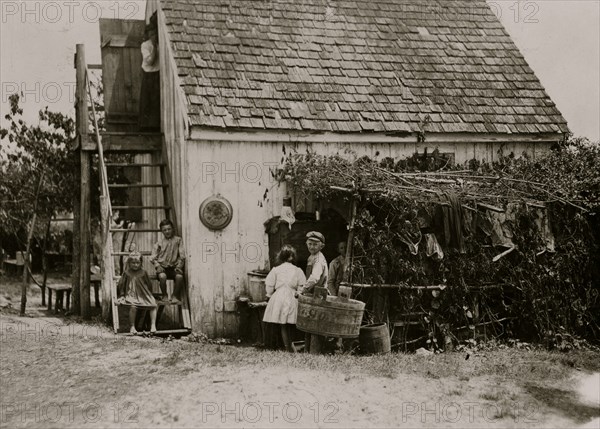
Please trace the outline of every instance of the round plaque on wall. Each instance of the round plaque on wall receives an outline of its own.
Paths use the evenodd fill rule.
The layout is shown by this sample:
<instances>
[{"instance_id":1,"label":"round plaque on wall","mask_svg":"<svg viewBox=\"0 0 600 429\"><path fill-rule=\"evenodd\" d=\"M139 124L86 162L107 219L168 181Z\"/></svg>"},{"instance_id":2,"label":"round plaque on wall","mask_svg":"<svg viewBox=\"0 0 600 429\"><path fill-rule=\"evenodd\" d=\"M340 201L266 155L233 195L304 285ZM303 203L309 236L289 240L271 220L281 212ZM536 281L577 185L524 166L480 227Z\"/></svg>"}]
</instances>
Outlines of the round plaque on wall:
<instances>
[{"instance_id":1,"label":"round plaque on wall","mask_svg":"<svg viewBox=\"0 0 600 429\"><path fill-rule=\"evenodd\" d=\"M209 197L202 202L199 209L199 214L201 222L208 228L212 230L220 230L226 227L231 222L233 215L232 207L229 201L219 195Z\"/></svg>"}]
</instances>

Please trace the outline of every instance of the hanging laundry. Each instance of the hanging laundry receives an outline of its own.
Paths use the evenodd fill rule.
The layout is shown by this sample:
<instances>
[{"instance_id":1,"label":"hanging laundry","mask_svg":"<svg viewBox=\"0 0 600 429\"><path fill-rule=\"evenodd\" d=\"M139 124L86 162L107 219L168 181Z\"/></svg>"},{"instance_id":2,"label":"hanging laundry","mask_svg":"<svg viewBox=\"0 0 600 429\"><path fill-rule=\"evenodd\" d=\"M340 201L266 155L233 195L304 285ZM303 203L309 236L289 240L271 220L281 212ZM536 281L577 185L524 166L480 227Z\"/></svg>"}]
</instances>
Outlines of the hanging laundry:
<instances>
[{"instance_id":1,"label":"hanging laundry","mask_svg":"<svg viewBox=\"0 0 600 429\"><path fill-rule=\"evenodd\" d=\"M495 246L510 247L514 247L514 244L512 240L513 236L512 230L506 220L506 213L489 212L489 210L487 214L490 220L492 227L492 245Z\"/></svg>"},{"instance_id":2,"label":"hanging laundry","mask_svg":"<svg viewBox=\"0 0 600 429\"><path fill-rule=\"evenodd\" d=\"M504 212L489 210L477 213L477 228L487 236L492 246L498 246L512 249L515 245L513 241L514 236L513 231L520 205L520 203L508 203Z\"/></svg>"},{"instance_id":3,"label":"hanging laundry","mask_svg":"<svg viewBox=\"0 0 600 429\"><path fill-rule=\"evenodd\" d=\"M418 254L418 246L422 239L422 235L417 222L413 223L405 219L404 225L400 227L399 236L400 240L407 245L411 254L416 255Z\"/></svg>"},{"instance_id":4,"label":"hanging laundry","mask_svg":"<svg viewBox=\"0 0 600 429\"><path fill-rule=\"evenodd\" d=\"M464 233L466 237L470 237L474 235L476 231L477 225L477 212L473 210L464 209L463 214L463 219Z\"/></svg>"},{"instance_id":5,"label":"hanging laundry","mask_svg":"<svg viewBox=\"0 0 600 429\"><path fill-rule=\"evenodd\" d=\"M439 193L439 203L436 209L435 218L438 231L442 233L446 247L453 249L461 253L465 253L466 251L463 232L464 228L464 219L462 203L454 193L446 192Z\"/></svg>"},{"instance_id":6,"label":"hanging laundry","mask_svg":"<svg viewBox=\"0 0 600 429\"><path fill-rule=\"evenodd\" d=\"M427 257L433 257L433 259L438 261L444 258L444 252L436 238L435 234L429 233L424 235L425 240L426 252Z\"/></svg>"},{"instance_id":7,"label":"hanging laundry","mask_svg":"<svg viewBox=\"0 0 600 429\"><path fill-rule=\"evenodd\" d=\"M489 239L492 246L500 246L508 248L514 247L512 230L508 222L506 222L506 213L500 213L487 210L487 211L478 213L477 226Z\"/></svg>"},{"instance_id":8,"label":"hanging laundry","mask_svg":"<svg viewBox=\"0 0 600 429\"><path fill-rule=\"evenodd\" d=\"M281 220L282 220L288 223L290 231L292 229L292 225L296 222L296 219L291 207L290 206L286 206L284 205L282 209L281 216Z\"/></svg>"},{"instance_id":9,"label":"hanging laundry","mask_svg":"<svg viewBox=\"0 0 600 429\"><path fill-rule=\"evenodd\" d=\"M548 213L546 208L534 208L535 218L535 223L539 234L544 244L539 250L540 252L547 251L553 253L555 252L555 244L554 237L550 226Z\"/></svg>"}]
</instances>

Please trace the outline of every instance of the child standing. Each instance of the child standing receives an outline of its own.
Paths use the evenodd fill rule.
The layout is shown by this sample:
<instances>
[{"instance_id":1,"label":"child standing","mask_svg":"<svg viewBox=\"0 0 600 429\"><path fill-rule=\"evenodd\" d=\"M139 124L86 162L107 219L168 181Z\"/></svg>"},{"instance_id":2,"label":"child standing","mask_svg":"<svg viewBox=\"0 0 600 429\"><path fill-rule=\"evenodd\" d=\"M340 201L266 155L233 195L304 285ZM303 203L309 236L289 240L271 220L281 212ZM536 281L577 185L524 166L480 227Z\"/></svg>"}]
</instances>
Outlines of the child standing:
<instances>
[{"instance_id":1,"label":"child standing","mask_svg":"<svg viewBox=\"0 0 600 429\"><path fill-rule=\"evenodd\" d=\"M307 262L306 274L307 280L306 285L303 289L303 294L311 294L315 287L326 287L328 274L327 262L321 251L325 245L325 239L322 233L316 231L312 231L306 234L307 239L306 244L310 255ZM314 334L305 334L305 349L311 353L320 353L326 337Z\"/></svg>"},{"instance_id":2,"label":"child standing","mask_svg":"<svg viewBox=\"0 0 600 429\"><path fill-rule=\"evenodd\" d=\"M327 287L331 295L336 296L338 295L339 286L343 280L345 260L346 254L346 244L345 240L338 243L337 249L340 255L337 257L330 263L329 268L327 284Z\"/></svg>"},{"instance_id":3,"label":"child standing","mask_svg":"<svg viewBox=\"0 0 600 429\"><path fill-rule=\"evenodd\" d=\"M156 332L157 304L151 292L152 286L147 273L142 267L142 257L140 253L136 252L132 252L127 259L126 266L117 286L118 296L118 304L130 306L129 318L130 324L130 331L133 335L137 333L135 325L136 317L138 308L150 309L151 323L151 332Z\"/></svg>"},{"instance_id":4,"label":"child standing","mask_svg":"<svg viewBox=\"0 0 600 429\"><path fill-rule=\"evenodd\" d=\"M284 245L278 254L277 259L280 265L272 269L267 276L265 281L268 303L262 321L280 325L281 335L287 351L293 351L292 346L293 325L296 324L298 304L296 297L296 292L298 288L304 286L306 279L304 274L301 269L293 265L296 258L296 251L291 245Z\"/></svg>"},{"instance_id":5,"label":"child standing","mask_svg":"<svg viewBox=\"0 0 600 429\"><path fill-rule=\"evenodd\" d=\"M163 302L170 302L176 304L180 304L184 285L184 276L185 252L182 239L174 234L174 226L171 220L167 219L160 222L160 227L163 237L154 246L150 260L154 266L159 279ZM175 285L173 293L173 297L168 298L167 287L167 279L175 280Z\"/></svg>"},{"instance_id":6,"label":"child standing","mask_svg":"<svg viewBox=\"0 0 600 429\"><path fill-rule=\"evenodd\" d=\"M325 245L325 238L320 232L312 231L306 234L307 239L306 244L310 255L307 262L306 274L307 280L304 292L311 293L315 287L326 287L328 275L328 269L326 260L321 251Z\"/></svg>"}]
</instances>

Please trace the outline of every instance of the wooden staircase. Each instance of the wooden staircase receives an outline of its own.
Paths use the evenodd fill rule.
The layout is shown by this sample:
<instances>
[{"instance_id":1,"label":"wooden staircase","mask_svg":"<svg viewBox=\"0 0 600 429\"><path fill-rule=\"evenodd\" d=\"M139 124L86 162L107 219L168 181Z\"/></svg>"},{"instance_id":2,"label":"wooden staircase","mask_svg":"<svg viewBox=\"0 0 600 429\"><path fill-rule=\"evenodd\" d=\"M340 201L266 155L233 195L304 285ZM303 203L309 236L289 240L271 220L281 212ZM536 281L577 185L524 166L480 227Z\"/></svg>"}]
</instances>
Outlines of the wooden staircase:
<instances>
[{"instance_id":1,"label":"wooden staircase","mask_svg":"<svg viewBox=\"0 0 600 429\"><path fill-rule=\"evenodd\" d=\"M102 240L102 287L110 292L113 328L115 333L129 335L128 326L121 326L120 319L126 319L129 307L124 305L124 312L117 303L117 284L122 273L115 261L126 257L131 249L114 249L115 236L121 234L135 244L135 250L144 255L143 267L152 279L155 296L160 296L157 278L154 269L147 256L151 254L152 246L158 239L161 233L158 225L161 219L169 219L177 226L173 196L169 180L170 174L166 157L165 142L160 134L143 133L146 139L160 138L161 145L145 148L139 144L127 147L128 133L100 133L94 105L90 103L89 109L91 113L95 137L95 142L89 143L97 148L99 174L100 172ZM157 321L158 335L184 335L191 332L191 321L187 288L184 288L181 304L159 304ZM142 179L139 183L110 183L112 169L140 168ZM142 205L115 204L110 192L127 191L134 189L140 190L142 194ZM142 214L142 221L121 226L115 222L114 215L131 209L140 210ZM105 152L103 145L103 137L119 138L119 145L109 144ZM110 159L114 153L127 154L128 162L122 162L123 157L116 162ZM88 70L86 70L87 87L89 94L88 100L92 99ZM141 133L131 133L131 138L139 137ZM164 323L167 318L171 319L172 323Z\"/></svg>"}]
</instances>

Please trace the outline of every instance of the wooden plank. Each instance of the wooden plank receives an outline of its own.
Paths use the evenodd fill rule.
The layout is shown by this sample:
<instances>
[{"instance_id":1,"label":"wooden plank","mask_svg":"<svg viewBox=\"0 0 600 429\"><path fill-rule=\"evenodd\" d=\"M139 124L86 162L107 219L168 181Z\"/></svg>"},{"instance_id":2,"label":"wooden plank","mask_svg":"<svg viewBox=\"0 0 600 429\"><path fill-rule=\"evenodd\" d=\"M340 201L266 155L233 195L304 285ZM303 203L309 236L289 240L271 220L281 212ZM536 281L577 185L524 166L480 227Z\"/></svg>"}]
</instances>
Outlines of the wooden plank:
<instances>
[{"instance_id":1,"label":"wooden plank","mask_svg":"<svg viewBox=\"0 0 600 429\"><path fill-rule=\"evenodd\" d=\"M351 282L351 270L353 262L353 252L354 232L354 227L356 219L358 206L358 201L354 198L352 198L351 209L351 214L349 226L349 231L347 240L346 251L344 266L343 279L343 283Z\"/></svg>"},{"instance_id":2,"label":"wooden plank","mask_svg":"<svg viewBox=\"0 0 600 429\"><path fill-rule=\"evenodd\" d=\"M115 210L138 209L143 210L171 210L171 207L167 206L114 206L112 208Z\"/></svg>"},{"instance_id":3,"label":"wooden plank","mask_svg":"<svg viewBox=\"0 0 600 429\"><path fill-rule=\"evenodd\" d=\"M167 145L164 136L161 140L162 151L161 152L163 168L160 169L161 182L166 186L163 189L163 201L172 207L176 207L173 192L173 188L170 186L172 178ZM170 217L171 221L175 224L177 233L181 235L181 226L178 221L176 210L172 210L168 213L164 213Z\"/></svg>"},{"instance_id":4,"label":"wooden plank","mask_svg":"<svg viewBox=\"0 0 600 429\"><path fill-rule=\"evenodd\" d=\"M79 299L81 256L79 249L80 239L80 209L81 205L80 200L80 191L79 186L74 186L73 189L72 199L73 207L73 221L72 225L73 229L72 250L72 264L71 283L73 287L72 298L72 305L71 307L74 314L79 314L80 299ZM74 183L80 183L80 150L78 150L72 154L74 165Z\"/></svg>"},{"instance_id":5,"label":"wooden plank","mask_svg":"<svg viewBox=\"0 0 600 429\"><path fill-rule=\"evenodd\" d=\"M482 202L477 202L477 206L478 208L482 208L499 213L505 213L505 210L499 207L493 206L488 204L480 203Z\"/></svg>"},{"instance_id":6,"label":"wooden plank","mask_svg":"<svg viewBox=\"0 0 600 429\"><path fill-rule=\"evenodd\" d=\"M351 133L317 132L286 130L242 130L233 128L219 129L208 129L195 125L191 127L190 135L192 140L230 141L237 142L283 142L290 143L294 142L333 143L389 143L393 144L402 143L417 143L417 137L413 134L400 136L387 133ZM561 141L564 136L560 133L534 134L504 134L482 133L427 133L427 144L435 146L441 143L456 143L460 144L469 143L514 142L551 143Z\"/></svg>"},{"instance_id":7,"label":"wooden plank","mask_svg":"<svg viewBox=\"0 0 600 429\"><path fill-rule=\"evenodd\" d=\"M385 288L392 289L394 288L399 289L422 290L443 290L448 286L443 284L437 285L416 286L400 284L368 284L350 283L342 282L341 285L359 288L374 288L372 289Z\"/></svg>"},{"instance_id":8,"label":"wooden plank","mask_svg":"<svg viewBox=\"0 0 600 429\"><path fill-rule=\"evenodd\" d=\"M135 124L137 129L138 117L138 113L127 113L115 112L111 112L106 114L106 121L111 124Z\"/></svg>"},{"instance_id":9,"label":"wooden plank","mask_svg":"<svg viewBox=\"0 0 600 429\"><path fill-rule=\"evenodd\" d=\"M162 142L162 162L163 166L160 170L162 184L166 186L163 189L163 201L173 207L175 203L173 193L173 188L169 186L172 177L169 165L169 159L167 149L166 141L163 137ZM188 292L189 286L189 268L188 270L189 260L186 260L186 264L185 268L186 274L186 280L182 299L181 318L183 326L191 329L192 326ZM176 230L180 236L181 234L181 226L178 221L176 210L173 209L169 210L165 210L165 216L173 221L176 226Z\"/></svg>"},{"instance_id":10,"label":"wooden plank","mask_svg":"<svg viewBox=\"0 0 600 429\"><path fill-rule=\"evenodd\" d=\"M139 58L141 50L141 45L142 41L140 40L138 45L133 44L128 46L123 46L123 48L135 48L133 49L122 49L122 60L123 80L122 84L126 92L123 94L126 108L126 111L135 114L138 118L139 106L136 102L137 97L134 94L134 80L137 79L140 83L140 87L136 88L138 93L141 89L142 71L137 70L137 76L133 76L134 71L132 65L131 55L132 50ZM137 66L141 67L141 63Z\"/></svg>"},{"instance_id":11,"label":"wooden plank","mask_svg":"<svg viewBox=\"0 0 600 429\"><path fill-rule=\"evenodd\" d=\"M81 188L80 233L80 248L81 256L80 279L80 300L81 316L85 319L91 319L90 298L90 256L91 232L90 228L91 222L91 160L88 152L80 151L81 157L81 180L80 184Z\"/></svg>"},{"instance_id":12,"label":"wooden plank","mask_svg":"<svg viewBox=\"0 0 600 429\"><path fill-rule=\"evenodd\" d=\"M139 48L143 41L143 37L132 37L127 34L112 34L101 41L101 47L104 48L108 47L119 48Z\"/></svg>"},{"instance_id":13,"label":"wooden plank","mask_svg":"<svg viewBox=\"0 0 600 429\"><path fill-rule=\"evenodd\" d=\"M132 167L162 167L166 164L162 163L106 163L104 164L108 167L119 167L123 168Z\"/></svg>"},{"instance_id":14,"label":"wooden plank","mask_svg":"<svg viewBox=\"0 0 600 429\"><path fill-rule=\"evenodd\" d=\"M191 329L174 329L170 330L160 330L150 335L160 336L173 335L181 334L182 335L186 335L190 333L191 333ZM142 335L139 331L138 334L132 334L129 332L124 332L122 333L117 333L118 336L142 336Z\"/></svg>"},{"instance_id":15,"label":"wooden plank","mask_svg":"<svg viewBox=\"0 0 600 429\"><path fill-rule=\"evenodd\" d=\"M107 202L108 196L101 196L100 201L102 229L102 261L101 266L102 288L102 318L105 322L108 321L113 301L112 296L112 290L111 286L113 273L112 272L112 264L111 249L109 249L109 242L112 243L111 235L109 231L110 225L110 221L109 210Z\"/></svg>"},{"instance_id":16,"label":"wooden plank","mask_svg":"<svg viewBox=\"0 0 600 429\"><path fill-rule=\"evenodd\" d=\"M111 228L110 231L113 232L133 232L137 233L142 232L160 232L161 230L156 228L150 229L152 228L137 229L133 229L115 228Z\"/></svg>"},{"instance_id":17,"label":"wooden plank","mask_svg":"<svg viewBox=\"0 0 600 429\"><path fill-rule=\"evenodd\" d=\"M161 134L127 133L115 135L113 134L103 134L102 137L104 149L105 152L148 152L161 150ZM97 145L93 138L86 136L82 139L82 149L85 151L97 151Z\"/></svg>"},{"instance_id":18,"label":"wooden plank","mask_svg":"<svg viewBox=\"0 0 600 429\"><path fill-rule=\"evenodd\" d=\"M107 128L111 130L120 129L137 129L137 120L139 112L139 95L141 88L141 79L142 75L140 47L144 38L145 20L100 19L100 23L102 63L105 104L107 115Z\"/></svg>"},{"instance_id":19,"label":"wooden plank","mask_svg":"<svg viewBox=\"0 0 600 429\"><path fill-rule=\"evenodd\" d=\"M78 295L79 307L77 311L86 319L91 319L90 306L90 253L91 233L90 229L91 221L91 200L90 196L91 190L91 161L89 153L80 150L79 154L80 166L80 180L79 241L77 250L79 254L79 291ZM76 100L77 130L83 141L88 138L88 107L87 76L84 44L77 44L76 49ZM74 296L74 307L77 302Z\"/></svg>"},{"instance_id":20,"label":"wooden plank","mask_svg":"<svg viewBox=\"0 0 600 429\"><path fill-rule=\"evenodd\" d=\"M109 188L165 188L169 186L168 184L151 184L135 183L133 184L108 184Z\"/></svg>"}]
</instances>

